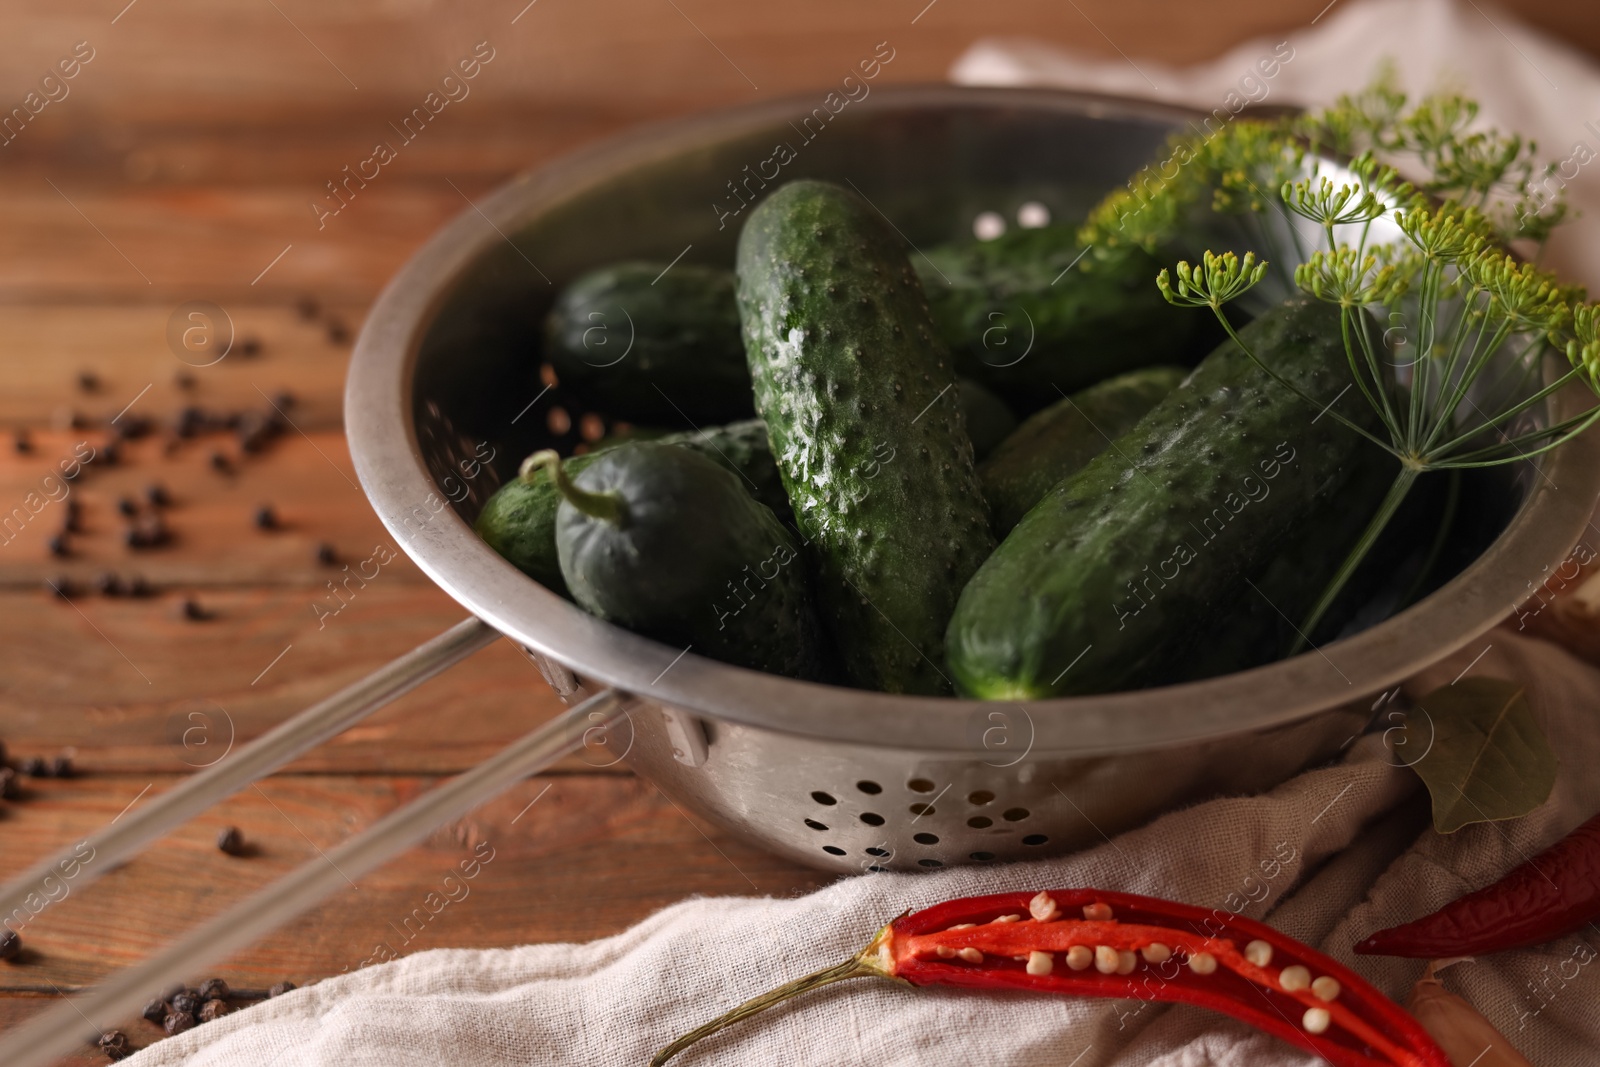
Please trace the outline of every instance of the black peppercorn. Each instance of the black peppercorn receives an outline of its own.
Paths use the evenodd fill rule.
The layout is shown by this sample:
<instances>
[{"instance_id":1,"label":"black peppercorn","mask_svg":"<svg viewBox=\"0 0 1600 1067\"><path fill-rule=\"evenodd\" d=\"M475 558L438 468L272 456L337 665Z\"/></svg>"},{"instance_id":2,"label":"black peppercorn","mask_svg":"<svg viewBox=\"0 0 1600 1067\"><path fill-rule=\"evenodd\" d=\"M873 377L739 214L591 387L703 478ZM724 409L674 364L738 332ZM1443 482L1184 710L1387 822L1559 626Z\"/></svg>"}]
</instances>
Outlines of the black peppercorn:
<instances>
[{"instance_id":1,"label":"black peppercorn","mask_svg":"<svg viewBox=\"0 0 1600 1067\"><path fill-rule=\"evenodd\" d=\"M171 1011L166 999L157 997L146 1004L142 1013L143 1018L153 1023L160 1025Z\"/></svg>"},{"instance_id":2,"label":"black peppercorn","mask_svg":"<svg viewBox=\"0 0 1600 1067\"><path fill-rule=\"evenodd\" d=\"M50 537L47 542L47 548L51 556L61 558L68 556L70 552L70 547L67 535L63 534L58 534Z\"/></svg>"},{"instance_id":3,"label":"black peppercorn","mask_svg":"<svg viewBox=\"0 0 1600 1067\"><path fill-rule=\"evenodd\" d=\"M213 469L222 474L228 474L232 472L232 466L227 456L223 453L219 451L213 451L210 456L210 463Z\"/></svg>"},{"instance_id":4,"label":"black peppercorn","mask_svg":"<svg viewBox=\"0 0 1600 1067\"><path fill-rule=\"evenodd\" d=\"M94 393L99 391L101 384L99 377L93 372L85 370L80 372L77 377L77 383L81 391L88 393Z\"/></svg>"},{"instance_id":5,"label":"black peppercorn","mask_svg":"<svg viewBox=\"0 0 1600 1067\"><path fill-rule=\"evenodd\" d=\"M124 588L120 578L113 572L104 572L96 577L95 586L98 592L104 596L115 597L123 595Z\"/></svg>"},{"instance_id":6,"label":"black peppercorn","mask_svg":"<svg viewBox=\"0 0 1600 1067\"><path fill-rule=\"evenodd\" d=\"M51 765L51 776L56 778L65 779L74 777L75 769L70 755L62 754L54 758Z\"/></svg>"},{"instance_id":7,"label":"black peppercorn","mask_svg":"<svg viewBox=\"0 0 1600 1067\"><path fill-rule=\"evenodd\" d=\"M142 416L129 416L125 419L119 420L116 424L116 432L121 439L128 440L134 440L142 438L148 435L153 427L150 420Z\"/></svg>"},{"instance_id":8,"label":"black peppercorn","mask_svg":"<svg viewBox=\"0 0 1600 1067\"><path fill-rule=\"evenodd\" d=\"M204 1023L209 1022L228 1014L229 1010L227 1005L220 999L212 999L206 1001L201 1007L198 1017L199 1022Z\"/></svg>"},{"instance_id":9,"label":"black peppercorn","mask_svg":"<svg viewBox=\"0 0 1600 1067\"><path fill-rule=\"evenodd\" d=\"M17 799L21 793L21 788L16 771L8 766L0 767L0 799L11 800Z\"/></svg>"},{"instance_id":10,"label":"black peppercorn","mask_svg":"<svg viewBox=\"0 0 1600 1067\"><path fill-rule=\"evenodd\" d=\"M31 438L27 431L22 429L15 430L13 441L14 445L14 449L17 454L30 454L33 450Z\"/></svg>"},{"instance_id":11,"label":"black peppercorn","mask_svg":"<svg viewBox=\"0 0 1600 1067\"><path fill-rule=\"evenodd\" d=\"M15 961L20 956L22 949L22 943L19 935L14 931L7 929L0 935L0 960L9 961Z\"/></svg>"},{"instance_id":12,"label":"black peppercorn","mask_svg":"<svg viewBox=\"0 0 1600 1067\"><path fill-rule=\"evenodd\" d=\"M115 441L109 441L103 447L100 454L101 462L106 466L116 466L120 459L120 444Z\"/></svg>"},{"instance_id":13,"label":"black peppercorn","mask_svg":"<svg viewBox=\"0 0 1600 1067\"><path fill-rule=\"evenodd\" d=\"M267 994L269 998L274 998L285 994L297 988L293 982L285 981L276 984L270 987Z\"/></svg>"},{"instance_id":14,"label":"black peppercorn","mask_svg":"<svg viewBox=\"0 0 1600 1067\"><path fill-rule=\"evenodd\" d=\"M253 521L256 527L263 530L271 530L277 528L279 522L271 505L261 505L255 511Z\"/></svg>"},{"instance_id":15,"label":"black peppercorn","mask_svg":"<svg viewBox=\"0 0 1600 1067\"><path fill-rule=\"evenodd\" d=\"M211 614L193 598L185 598L181 604L181 612L184 618L195 621L204 621L211 618Z\"/></svg>"},{"instance_id":16,"label":"black peppercorn","mask_svg":"<svg viewBox=\"0 0 1600 1067\"><path fill-rule=\"evenodd\" d=\"M135 516L138 512L138 505L132 498L124 496L119 499L117 503L117 511L124 516L129 517Z\"/></svg>"},{"instance_id":17,"label":"black peppercorn","mask_svg":"<svg viewBox=\"0 0 1600 1067\"><path fill-rule=\"evenodd\" d=\"M281 390L274 394L271 400L273 407L280 411L284 411L295 405L295 398L294 394L286 390Z\"/></svg>"},{"instance_id":18,"label":"black peppercorn","mask_svg":"<svg viewBox=\"0 0 1600 1067\"><path fill-rule=\"evenodd\" d=\"M172 996L170 1000L171 1006L174 1013L193 1015L199 1011L202 1001L196 990L185 988Z\"/></svg>"},{"instance_id":19,"label":"black peppercorn","mask_svg":"<svg viewBox=\"0 0 1600 1067\"><path fill-rule=\"evenodd\" d=\"M153 507L165 507L170 505L171 501L169 493L161 483L152 483L145 489L145 496L148 503Z\"/></svg>"},{"instance_id":20,"label":"black peppercorn","mask_svg":"<svg viewBox=\"0 0 1600 1067\"><path fill-rule=\"evenodd\" d=\"M127 1036L119 1030L112 1030L103 1034L98 1041L98 1048L112 1061L119 1061L131 1055L132 1051Z\"/></svg>"},{"instance_id":21,"label":"black peppercorn","mask_svg":"<svg viewBox=\"0 0 1600 1067\"><path fill-rule=\"evenodd\" d=\"M218 849L227 854L237 856L242 854L244 847L242 836L237 828L230 826L219 832L216 842Z\"/></svg>"},{"instance_id":22,"label":"black peppercorn","mask_svg":"<svg viewBox=\"0 0 1600 1067\"><path fill-rule=\"evenodd\" d=\"M303 320L314 320L321 311L316 300L309 296L302 296L296 300L296 311Z\"/></svg>"},{"instance_id":23,"label":"black peppercorn","mask_svg":"<svg viewBox=\"0 0 1600 1067\"><path fill-rule=\"evenodd\" d=\"M204 981L200 986L198 991L202 1000L226 1000L230 994L230 990L226 981L220 978L211 978Z\"/></svg>"},{"instance_id":24,"label":"black peppercorn","mask_svg":"<svg viewBox=\"0 0 1600 1067\"><path fill-rule=\"evenodd\" d=\"M164 1019L164 1029L168 1035L176 1035L191 1029L196 1025L195 1019L192 1014L175 1010Z\"/></svg>"},{"instance_id":25,"label":"black peppercorn","mask_svg":"<svg viewBox=\"0 0 1600 1067\"><path fill-rule=\"evenodd\" d=\"M240 356L247 358L252 358L260 354L262 347L261 340L252 336L247 336L240 341Z\"/></svg>"},{"instance_id":26,"label":"black peppercorn","mask_svg":"<svg viewBox=\"0 0 1600 1067\"><path fill-rule=\"evenodd\" d=\"M199 408L192 406L186 406L179 412L174 425L174 433L181 438L191 438L202 428L203 416Z\"/></svg>"},{"instance_id":27,"label":"black peppercorn","mask_svg":"<svg viewBox=\"0 0 1600 1067\"><path fill-rule=\"evenodd\" d=\"M339 559L336 551L332 545L326 542L322 542L317 545L316 550L316 558L319 563L325 565L335 565Z\"/></svg>"},{"instance_id":28,"label":"black peppercorn","mask_svg":"<svg viewBox=\"0 0 1600 1067\"><path fill-rule=\"evenodd\" d=\"M68 499L65 503L65 510L63 524L63 532L70 533L79 532L81 524L81 506L79 501L75 499Z\"/></svg>"},{"instance_id":29,"label":"black peppercorn","mask_svg":"<svg viewBox=\"0 0 1600 1067\"><path fill-rule=\"evenodd\" d=\"M340 320L336 318L328 319L326 327L326 334L331 343L342 346L349 343L350 335L348 327Z\"/></svg>"},{"instance_id":30,"label":"black peppercorn","mask_svg":"<svg viewBox=\"0 0 1600 1067\"><path fill-rule=\"evenodd\" d=\"M49 767L41 757L31 756L21 761L20 768L23 772L31 777L49 777Z\"/></svg>"},{"instance_id":31,"label":"black peppercorn","mask_svg":"<svg viewBox=\"0 0 1600 1067\"><path fill-rule=\"evenodd\" d=\"M171 539L171 534L159 515L153 515L144 518L125 532L124 539L128 546L135 549L157 547L168 543Z\"/></svg>"},{"instance_id":32,"label":"black peppercorn","mask_svg":"<svg viewBox=\"0 0 1600 1067\"><path fill-rule=\"evenodd\" d=\"M71 597L76 591L76 587L69 577L64 575L59 575L54 578L46 580L46 584L59 598L66 599Z\"/></svg>"},{"instance_id":33,"label":"black peppercorn","mask_svg":"<svg viewBox=\"0 0 1600 1067\"><path fill-rule=\"evenodd\" d=\"M180 370L174 373L174 381L179 389L187 391L192 389L196 383L194 376L188 372Z\"/></svg>"},{"instance_id":34,"label":"black peppercorn","mask_svg":"<svg viewBox=\"0 0 1600 1067\"><path fill-rule=\"evenodd\" d=\"M153 591L150 585L142 575L135 575L126 581L124 588L127 595L134 597L146 597L152 595Z\"/></svg>"}]
</instances>

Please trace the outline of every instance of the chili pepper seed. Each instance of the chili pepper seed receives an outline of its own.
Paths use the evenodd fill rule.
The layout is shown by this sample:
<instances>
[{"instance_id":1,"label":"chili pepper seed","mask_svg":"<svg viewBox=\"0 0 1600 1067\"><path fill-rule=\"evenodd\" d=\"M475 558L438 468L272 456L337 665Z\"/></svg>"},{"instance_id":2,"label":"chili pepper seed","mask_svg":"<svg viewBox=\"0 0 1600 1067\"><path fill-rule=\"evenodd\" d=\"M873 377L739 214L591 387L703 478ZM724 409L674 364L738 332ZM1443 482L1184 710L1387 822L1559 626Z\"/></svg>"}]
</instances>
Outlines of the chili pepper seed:
<instances>
[{"instance_id":1,"label":"chili pepper seed","mask_svg":"<svg viewBox=\"0 0 1600 1067\"><path fill-rule=\"evenodd\" d=\"M1137 954L1130 950L1118 950L1118 963L1114 973L1120 975L1131 974L1138 966L1139 959Z\"/></svg>"},{"instance_id":2,"label":"chili pepper seed","mask_svg":"<svg viewBox=\"0 0 1600 1067\"><path fill-rule=\"evenodd\" d=\"M1084 919L1091 921L1110 921L1115 917L1111 906L1100 901L1083 906Z\"/></svg>"},{"instance_id":3,"label":"chili pepper seed","mask_svg":"<svg viewBox=\"0 0 1600 1067\"><path fill-rule=\"evenodd\" d=\"M1299 965L1292 965L1284 968L1279 974L1278 981L1282 989L1288 992L1304 991L1311 986L1311 976L1309 971L1306 967Z\"/></svg>"},{"instance_id":4,"label":"chili pepper seed","mask_svg":"<svg viewBox=\"0 0 1600 1067\"><path fill-rule=\"evenodd\" d=\"M1117 972L1120 962L1118 950L1109 946L1099 945L1094 947L1094 960L1095 968L1100 974L1110 975Z\"/></svg>"},{"instance_id":5,"label":"chili pepper seed","mask_svg":"<svg viewBox=\"0 0 1600 1067\"><path fill-rule=\"evenodd\" d=\"M1251 941L1245 946L1244 953L1246 960L1258 967L1265 967L1270 964L1273 954L1273 947L1264 940L1257 939Z\"/></svg>"},{"instance_id":6,"label":"chili pepper seed","mask_svg":"<svg viewBox=\"0 0 1600 1067\"><path fill-rule=\"evenodd\" d=\"M1334 978L1330 976L1320 976L1311 983L1311 990L1314 996L1325 1002L1330 1002L1336 999L1342 990L1341 984Z\"/></svg>"},{"instance_id":7,"label":"chili pepper seed","mask_svg":"<svg viewBox=\"0 0 1600 1067\"><path fill-rule=\"evenodd\" d=\"M1046 922L1057 918L1060 913L1059 907L1054 899L1045 892L1042 891L1029 901L1029 912L1034 920L1040 922Z\"/></svg>"},{"instance_id":8,"label":"chili pepper seed","mask_svg":"<svg viewBox=\"0 0 1600 1067\"><path fill-rule=\"evenodd\" d=\"M1081 945L1071 946L1066 955L1067 963L1070 969L1076 971L1086 970L1094 961L1094 952L1089 946Z\"/></svg>"},{"instance_id":9,"label":"chili pepper seed","mask_svg":"<svg viewBox=\"0 0 1600 1067\"><path fill-rule=\"evenodd\" d=\"M993 920L993 924L1008 924L1022 921L1023 917L1019 914L1008 914L1000 916Z\"/></svg>"},{"instance_id":10,"label":"chili pepper seed","mask_svg":"<svg viewBox=\"0 0 1600 1067\"><path fill-rule=\"evenodd\" d=\"M1313 1034L1321 1034L1327 1031L1331 1023L1331 1015L1327 1009L1314 1007L1306 1010L1302 1018L1302 1025L1307 1032Z\"/></svg>"},{"instance_id":11,"label":"chili pepper seed","mask_svg":"<svg viewBox=\"0 0 1600 1067\"><path fill-rule=\"evenodd\" d=\"M1028 975L1041 976L1049 975L1053 969L1053 957L1051 953L1039 951L1031 951L1027 959L1025 970Z\"/></svg>"},{"instance_id":12,"label":"chili pepper seed","mask_svg":"<svg viewBox=\"0 0 1600 1067\"><path fill-rule=\"evenodd\" d=\"M14 961L21 955L22 943L19 935L14 931L7 929L0 937L0 959L8 962Z\"/></svg>"},{"instance_id":13,"label":"chili pepper seed","mask_svg":"<svg viewBox=\"0 0 1600 1067\"><path fill-rule=\"evenodd\" d=\"M957 957L968 963L981 963L984 957L981 951L972 947L964 947L956 953Z\"/></svg>"},{"instance_id":14,"label":"chili pepper seed","mask_svg":"<svg viewBox=\"0 0 1600 1067\"><path fill-rule=\"evenodd\" d=\"M170 1007L166 1000L158 997L147 1003L142 1012L143 1018L159 1026L170 1012Z\"/></svg>"},{"instance_id":15,"label":"chili pepper seed","mask_svg":"<svg viewBox=\"0 0 1600 1067\"><path fill-rule=\"evenodd\" d=\"M98 1041L98 1048L112 1061L119 1061L131 1055L132 1051L126 1035L118 1030L112 1030L102 1034Z\"/></svg>"},{"instance_id":16,"label":"chili pepper seed","mask_svg":"<svg viewBox=\"0 0 1600 1067\"><path fill-rule=\"evenodd\" d=\"M1152 964L1161 964L1170 958L1172 954L1170 947L1163 943L1153 942L1140 949L1143 959Z\"/></svg>"},{"instance_id":17,"label":"chili pepper seed","mask_svg":"<svg viewBox=\"0 0 1600 1067\"><path fill-rule=\"evenodd\" d=\"M936 953L940 958L947 959L953 959L956 955L956 950L949 946L939 945L934 947Z\"/></svg>"},{"instance_id":18,"label":"chili pepper seed","mask_svg":"<svg viewBox=\"0 0 1600 1067\"><path fill-rule=\"evenodd\" d=\"M1217 970L1218 964L1214 956L1208 953L1201 952L1191 955L1188 961L1188 965L1193 973L1204 976L1212 974Z\"/></svg>"}]
</instances>

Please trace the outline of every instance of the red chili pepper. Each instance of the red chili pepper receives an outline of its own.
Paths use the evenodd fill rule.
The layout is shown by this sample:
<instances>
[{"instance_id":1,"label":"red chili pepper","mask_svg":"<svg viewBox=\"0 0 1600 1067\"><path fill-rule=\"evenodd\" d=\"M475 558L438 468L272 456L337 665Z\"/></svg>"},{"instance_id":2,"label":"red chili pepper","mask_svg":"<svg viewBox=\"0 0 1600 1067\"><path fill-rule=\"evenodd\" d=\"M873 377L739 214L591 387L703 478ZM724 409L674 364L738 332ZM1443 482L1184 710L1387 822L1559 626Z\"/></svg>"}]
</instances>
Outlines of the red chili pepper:
<instances>
[{"instance_id":1,"label":"red chili pepper","mask_svg":"<svg viewBox=\"0 0 1600 1067\"><path fill-rule=\"evenodd\" d=\"M1483 954L1545 943L1600 919L1600 818L1599 814L1550 847L1488 887L1467 894L1426 917L1374 933L1355 946L1356 953L1432 959Z\"/></svg>"},{"instance_id":2,"label":"red chili pepper","mask_svg":"<svg viewBox=\"0 0 1600 1067\"><path fill-rule=\"evenodd\" d=\"M853 977L882 977L920 986L935 984L1186 1003L1219 1011L1316 1054L1338 1067L1449 1067L1449 1060L1417 1022L1383 994L1341 964L1263 924L1239 916L1132 894L1079 889L961 898L895 919L854 958L758 997L668 1045L650 1061L657 1067L697 1040L801 992Z\"/></svg>"}]
</instances>

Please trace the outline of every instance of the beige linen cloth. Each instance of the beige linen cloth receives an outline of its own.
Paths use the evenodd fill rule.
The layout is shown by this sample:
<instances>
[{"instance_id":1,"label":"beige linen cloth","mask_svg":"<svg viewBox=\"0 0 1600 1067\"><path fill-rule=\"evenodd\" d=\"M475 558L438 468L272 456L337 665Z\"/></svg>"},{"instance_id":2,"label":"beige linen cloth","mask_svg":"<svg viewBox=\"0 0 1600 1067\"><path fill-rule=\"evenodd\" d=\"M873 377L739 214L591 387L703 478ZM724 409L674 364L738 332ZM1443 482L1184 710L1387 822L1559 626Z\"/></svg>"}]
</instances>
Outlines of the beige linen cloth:
<instances>
[{"instance_id":1,"label":"beige linen cloth","mask_svg":"<svg viewBox=\"0 0 1600 1067\"><path fill-rule=\"evenodd\" d=\"M1416 695L1469 673L1521 680L1562 764L1550 802L1518 821L1470 826L1446 838L1429 830L1426 794L1376 732L1351 745L1339 763L1307 772L1263 797L1219 799L1181 810L1074 857L1009 866L853 877L800 899L693 899L668 908L617 937L582 945L543 945L491 951L436 950L333 978L152 1045L130 1067L185 1064L195 1067L642 1065L658 1046L751 995L848 956L895 914L962 894L1088 885L1156 895L1260 918L1352 965L1390 994L1403 999L1421 963L1351 956L1350 945L1371 930L1416 917L1496 878L1600 811L1600 672L1548 643L1517 635L1512 628L1495 631L1411 682ZM703 1043L680 1060L687 1066L778 1064L795 1067L1033 1067L1309 1065L1320 1061L1225 1018L1189 1007L900 987L862 980L812 994ZM1215 63L1180 73L1144 63L1092 63L1029 44L979 44L956 65L957 80L1067 84L1219 102L1242 73L1286 38L1296 53L1271 84L1274 101L1316 102L1363 83L1381 54L1399 55L1412 89L1446 78L1477 92L1501 124L1534 132L1563 159L1567 140L1600 141L1582 122L1600 116L1600 71L1487 6L1345 0L1313 26L1247 46ZM1533 950L1503 953L1446 971L1447 985L1472 1001L1539 1067L1600 1062L1600 935L1592 928ZM1095 36L1078 14L1063 8L1064 32ZM1600 273L1569 253L1569 271L1594 283ZM572 901L528 901L528 907L571 906ZM1600 269L1600 240L1585 253ZM1585 171L1573 189L1595 184Z\"/></svg>"}]
</instances>

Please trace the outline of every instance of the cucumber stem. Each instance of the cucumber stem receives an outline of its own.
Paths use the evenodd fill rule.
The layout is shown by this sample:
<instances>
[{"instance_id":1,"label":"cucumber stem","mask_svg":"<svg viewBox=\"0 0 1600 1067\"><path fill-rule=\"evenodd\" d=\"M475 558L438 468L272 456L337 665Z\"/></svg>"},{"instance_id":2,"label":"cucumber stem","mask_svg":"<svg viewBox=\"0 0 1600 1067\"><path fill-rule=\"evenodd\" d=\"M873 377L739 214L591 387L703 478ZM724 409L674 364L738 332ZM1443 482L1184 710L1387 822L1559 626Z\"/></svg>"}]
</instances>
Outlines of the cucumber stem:
<instances>
[{"instance_id":1,"label":"cucumber stem","mask_svg":"<svg viewBox=\"0 0 1600 1067\"><path fill-rule=\"evenodd\" d=\"M577 487L566 474L559 454L552 450L542 450L529 455L519 467L519 479L530 484L541 468L547 470L557 490L566 501L585 516L624 529L629 523L629 512L625 501L620 494L591 492Z\"/></svg>"},{"instance_id":2,"label":"cucumber stem","mask_svg":"<svg viewBox=\"0 0 1600 1067\"><path fill-rule=\"evenodd\" d=\"M1289 657L1298 654L1310 643L1310 636L1325 614L1381 535L1416 481L1421 470L1408 465L1403 465L1376 513L1305 621L1299 629L1297 639L1288 652Z\"/></svg>"}]
</instances>

